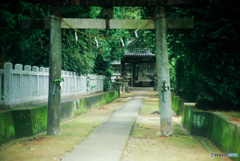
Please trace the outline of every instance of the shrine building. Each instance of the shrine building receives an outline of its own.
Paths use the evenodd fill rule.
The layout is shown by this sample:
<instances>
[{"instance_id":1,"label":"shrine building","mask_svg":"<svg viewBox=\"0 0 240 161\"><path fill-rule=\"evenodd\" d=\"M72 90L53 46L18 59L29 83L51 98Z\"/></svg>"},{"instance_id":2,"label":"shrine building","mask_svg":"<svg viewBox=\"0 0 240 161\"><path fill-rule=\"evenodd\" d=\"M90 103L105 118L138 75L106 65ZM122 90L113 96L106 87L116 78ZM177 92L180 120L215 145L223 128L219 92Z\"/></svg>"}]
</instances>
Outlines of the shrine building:
<instances>
[{"instance_id":1,"label":"shrine building","mask_svg":"<svg viewBox=\"0 0 240 161\"><path fill-rule=\"evenodd\" d=\"M153 87L154 85L153 76L156 71L156 56L152 53L151 52L149 48L142 49L138 48L135 49L131 51L127 50L123 59L113 62L112 65L113 74L111 78L113 83L116 77L120 75L122 71L124 71L128 74L127 77L129 81L128 83L130 87Z\"/></svg>"}]
</instances>

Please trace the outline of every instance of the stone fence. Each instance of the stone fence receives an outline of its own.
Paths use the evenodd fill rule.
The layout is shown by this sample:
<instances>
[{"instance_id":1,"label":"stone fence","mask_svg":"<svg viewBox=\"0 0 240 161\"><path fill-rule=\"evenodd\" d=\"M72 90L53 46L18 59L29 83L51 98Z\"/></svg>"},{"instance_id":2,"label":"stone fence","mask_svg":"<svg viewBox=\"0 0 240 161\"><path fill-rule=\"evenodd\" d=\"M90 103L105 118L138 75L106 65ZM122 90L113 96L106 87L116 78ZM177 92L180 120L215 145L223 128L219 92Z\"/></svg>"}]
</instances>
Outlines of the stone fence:
<instances>
[{"instance_id":1,"label":"stone fence","mask_svg":"<svg viewBox=\"0 0 240 161\"><path fill-rule=\"evenodd\" d=\"M216 112L204 111L199 109L192 103L185 103L180 97L172 95L171 100L172 109L176 112L177 115L181 116L181 121L183 125L191 135L200 136L200 140L202 141L201 137L206 137L217 147L224 153L228 153L230 157L233 153L240 155L240 125L238 121L232 117L220 112ZM240 161L240 157L236 157L237 156L230 158L235 161ZM210 151L217 154L219 152ZM208 147L208 151L212 149ZM208 145L204 143L205 146L209 146Z\"/></svg>"},{"instance_id":2,"label":"stone fence","mask_svg":"<svg viewBox=\"0 0 240 161\"><path fill-rule=\"evenodd\" d=\"M4 70L0 68L0 97L1 95L0 104L0 108L12 108L17 106L21 106L34 103L38 103L42 101L46 101L48 97L49 79L49 68L40 67L34 66L25 65L23 70L23 64L15 64L14 69L12 63L8 62L4 64ZM79 76L74 72L62 71L62 76L64 80L61 84L61 93L62 97L68 97L103 91L103 84L104 76L98 75L93 75Z\"/></svg>"}]
</instances>

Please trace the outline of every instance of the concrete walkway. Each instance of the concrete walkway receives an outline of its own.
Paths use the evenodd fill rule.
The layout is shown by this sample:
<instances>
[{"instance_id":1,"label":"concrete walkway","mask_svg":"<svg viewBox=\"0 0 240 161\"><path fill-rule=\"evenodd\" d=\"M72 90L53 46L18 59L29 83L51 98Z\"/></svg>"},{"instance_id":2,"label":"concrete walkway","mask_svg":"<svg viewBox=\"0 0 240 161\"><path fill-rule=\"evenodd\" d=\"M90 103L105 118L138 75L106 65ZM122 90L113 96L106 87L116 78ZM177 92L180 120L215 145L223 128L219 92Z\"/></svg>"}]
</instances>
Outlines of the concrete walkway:
<instances>
[{"instance_id":1,"label":"concrete walkway","mask_svg":"<svg viewBox=\"0 0 240 161\"><path fill-rule=\"evenodd\" d=\"M140 109L146 92L139 92L120 109L113 114L106 122L101 125L94 131L79 145L71 152L66 156L62 158L62 161L119 161L123 150L124 150L125 145L130 134L132 127Z\"/></svg>"}]
</instances>

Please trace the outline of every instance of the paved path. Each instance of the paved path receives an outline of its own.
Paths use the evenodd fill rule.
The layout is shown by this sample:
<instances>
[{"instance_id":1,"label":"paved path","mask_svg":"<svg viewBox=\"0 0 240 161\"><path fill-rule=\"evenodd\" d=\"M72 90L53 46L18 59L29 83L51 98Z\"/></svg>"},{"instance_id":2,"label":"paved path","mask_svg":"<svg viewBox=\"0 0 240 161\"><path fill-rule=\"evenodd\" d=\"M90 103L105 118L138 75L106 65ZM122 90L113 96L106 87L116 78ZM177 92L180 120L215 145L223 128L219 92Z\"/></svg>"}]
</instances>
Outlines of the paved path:
<instances>
[{"instance_id":1,"label":"paved path","mask_svg":"<svg viewBox=\"0 0 240 161\"><path fill-rule=\"evenodd\" d=\"M143 102L145 92L139 92L121 108L112 115L106 122L101 125L94 131L78 146L71 152L67 156L63 157L62 161L119 161L121 155L131 131L133 124L136 119Z\"/></svg>"}]
</instances>

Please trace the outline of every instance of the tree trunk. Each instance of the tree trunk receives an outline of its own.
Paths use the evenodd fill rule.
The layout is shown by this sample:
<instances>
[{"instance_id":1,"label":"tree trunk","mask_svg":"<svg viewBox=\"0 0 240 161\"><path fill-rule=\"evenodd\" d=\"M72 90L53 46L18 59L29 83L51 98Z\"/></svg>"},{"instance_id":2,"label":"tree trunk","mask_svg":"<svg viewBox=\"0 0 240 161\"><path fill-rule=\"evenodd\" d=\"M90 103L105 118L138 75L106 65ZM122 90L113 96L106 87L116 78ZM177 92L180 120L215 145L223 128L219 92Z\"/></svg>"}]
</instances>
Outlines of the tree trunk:
<instances>
[{"instance_id":1,"label":"tree trunk","mask_svg":"<svg viewBox=\"0 0 240 161\"><path fill-rule=\"evenodd\" d=\"M59 5L53 5L51 8L51 17L56 17L50 19L50 46L49 67L49 84L48 105L48 118L47 131L47 135L56 135L59 133L60 129L60 121L61 101L61 90L59 85L56 85L54 91L54 80L60 78L61 76L61 64L62 60L61 53L61 20L57 19L54 19L56 18L60 18L61 16L61 6Z\"/></svg>"},{"instance_id":2,"label":"tree trunk","mask_svg":"<svg viewBox=\"0 0 240 161\"><path fill-rule=\"evenodd\" d=\"M155 23L156 27L155 32L156 53L157 73L158 88L159 98L160 117L161 129L161 135L163 135L168 136L173 134L172 125L172 110L171 105L170 84L169 74L168 57L167 49L166 28L166 24L165 11L163 6L157 6L155 9ZM168 87L170 88L163 92L165 96L163 96L162 88L163 84L163 80L165 80Z\"/></svg>"}]
</instances>

